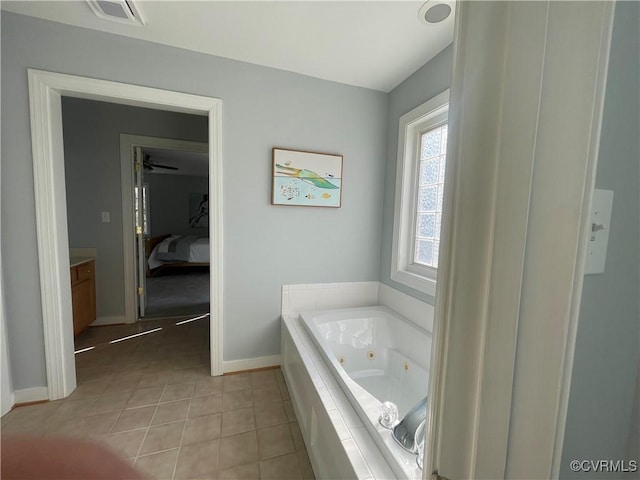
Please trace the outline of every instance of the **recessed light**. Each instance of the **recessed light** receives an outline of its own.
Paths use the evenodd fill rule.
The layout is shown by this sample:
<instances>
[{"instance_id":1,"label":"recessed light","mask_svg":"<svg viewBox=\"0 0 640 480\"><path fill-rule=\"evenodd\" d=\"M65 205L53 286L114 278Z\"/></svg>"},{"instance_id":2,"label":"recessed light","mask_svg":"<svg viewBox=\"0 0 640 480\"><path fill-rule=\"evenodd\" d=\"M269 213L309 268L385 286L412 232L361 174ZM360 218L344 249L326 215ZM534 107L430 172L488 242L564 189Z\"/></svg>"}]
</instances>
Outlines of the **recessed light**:
<instances>
[{"instance_id":1,"label":"recessed light","mask_svg":"<svg viewBox=\"0 0 640 480\"><path fill-rule=\"evenodd\" d=\"M420 7L418 14L418 18L423 22L430 25L438 24L446 20L452 14L452 7L450 2L445 0L429 0Z\"/></svg>"}]
</instances>

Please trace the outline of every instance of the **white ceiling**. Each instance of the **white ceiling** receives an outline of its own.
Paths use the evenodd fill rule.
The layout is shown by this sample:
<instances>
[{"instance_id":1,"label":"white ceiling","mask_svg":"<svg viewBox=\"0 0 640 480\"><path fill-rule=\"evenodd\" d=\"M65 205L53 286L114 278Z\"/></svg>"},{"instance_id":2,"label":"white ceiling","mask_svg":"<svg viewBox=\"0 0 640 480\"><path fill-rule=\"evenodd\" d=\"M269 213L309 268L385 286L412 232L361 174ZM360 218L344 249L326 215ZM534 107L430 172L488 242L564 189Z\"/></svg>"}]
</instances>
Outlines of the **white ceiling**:
<instances>
[{"instance_id":1,"label":"white ceiling","mask_svg":"<svg viewBox=\"0 0 640 480\"><path fill-rule=\"evenodd\" d=\"M418 11L425 1L239 1L137 1L138 6L146 22L144 27L124 25L97 17L83 0L68 1L1 1L2 10L149 41L294 72L332 81L388 92L452 42L454 15L438 25L429 25L418 19Z\"/></svg>"}]
</instances>

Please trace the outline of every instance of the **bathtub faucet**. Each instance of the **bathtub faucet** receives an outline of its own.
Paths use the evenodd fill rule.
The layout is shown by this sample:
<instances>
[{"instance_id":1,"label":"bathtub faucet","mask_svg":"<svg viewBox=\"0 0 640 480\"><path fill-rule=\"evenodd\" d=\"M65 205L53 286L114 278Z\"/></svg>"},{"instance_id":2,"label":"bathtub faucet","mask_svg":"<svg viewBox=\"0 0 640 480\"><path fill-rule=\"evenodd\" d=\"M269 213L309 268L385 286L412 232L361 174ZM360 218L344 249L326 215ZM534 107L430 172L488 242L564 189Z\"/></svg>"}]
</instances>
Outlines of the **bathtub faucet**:
<instances>
[{"instance_id":1,"label":"bathtub faucet","mask_svg":"<svg viewBox=\"0 0 640 480\"><path fill-rule=\"evenodd\" d=\"M415 405L393 429L393 437L403 448L411 453L417 453L419 446L423 440L427 409L427 396Z\"/></svg>"}]
</instances>

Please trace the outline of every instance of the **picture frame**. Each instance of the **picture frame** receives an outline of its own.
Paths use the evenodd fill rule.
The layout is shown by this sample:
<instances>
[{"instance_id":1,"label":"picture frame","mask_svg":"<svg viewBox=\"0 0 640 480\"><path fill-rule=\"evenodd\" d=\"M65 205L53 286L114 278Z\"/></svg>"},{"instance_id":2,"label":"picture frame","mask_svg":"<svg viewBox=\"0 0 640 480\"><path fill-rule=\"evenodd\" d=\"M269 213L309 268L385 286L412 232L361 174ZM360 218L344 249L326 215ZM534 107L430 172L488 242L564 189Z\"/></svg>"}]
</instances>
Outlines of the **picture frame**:
<instances>
[{"instance_id":1,"label":"picture frame","mask_svg":"<svg viewBox=\"0 0 640 480\"><path fill-rule=\"evenodd\" d=\"M189 214L188 223L190 228L209 228L209 210L208 193L201 193L191 192L189 195Z\"/></svg>"},{"instance_id":2,"label":"picture frame","mask_svg":"<svg viewBox=\"0 0 640 480\"><path fill-rule=\"evenodd\" d=\"M274 147L272 153L272 187L271 204L277 205L340 208L342 196L343 155L303 151Z\"/></svg>"}]
</instances>

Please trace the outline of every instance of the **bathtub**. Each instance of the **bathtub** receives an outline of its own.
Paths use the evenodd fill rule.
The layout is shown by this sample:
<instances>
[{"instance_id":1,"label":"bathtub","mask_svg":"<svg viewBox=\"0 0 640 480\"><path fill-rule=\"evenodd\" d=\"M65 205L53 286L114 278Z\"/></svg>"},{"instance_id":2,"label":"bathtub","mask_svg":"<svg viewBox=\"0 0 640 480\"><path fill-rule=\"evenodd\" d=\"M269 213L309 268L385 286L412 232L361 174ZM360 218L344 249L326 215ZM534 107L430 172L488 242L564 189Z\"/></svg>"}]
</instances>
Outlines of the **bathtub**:
<instances>
[{"instance_id":1,"label":"bathtub","mask_svg":"<svg viewBox=\"0 0 640 480\"><path fill-rule=\"evenodd\" d=\"M337 310L303 312L297 317L283 317L283 370L292 394L294 406L299 417L315 417L317 431L319 410L325 417L325 421L332 424L340 442L346 445L347 454L352 439L363 458L347 459L355 470L355 477L349 470L329 471L336 461L324 466L322 449L328 448L334 450L330 457L336 458L335 447L330 439L323 444L318 444L318 435L305 419L300 421L302 433L309 445L310 456L318 477L365 478L422 478L422 472L416 467L415 456L405 451L393 439L390 431L377 423L381 402L390 401L398 406L400 418L427 394L431 343L430 333L383 306ZM302 388L295 384L307 374L308 380ZM357 471L360 460L369 468ZM300 357L292 360L294 348ZM313 453L321 457L314 463ZM313 387L315 392L308 391Z\"/></svg>"}]
</instances>

